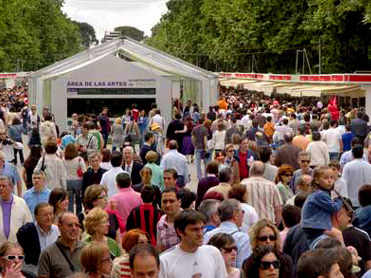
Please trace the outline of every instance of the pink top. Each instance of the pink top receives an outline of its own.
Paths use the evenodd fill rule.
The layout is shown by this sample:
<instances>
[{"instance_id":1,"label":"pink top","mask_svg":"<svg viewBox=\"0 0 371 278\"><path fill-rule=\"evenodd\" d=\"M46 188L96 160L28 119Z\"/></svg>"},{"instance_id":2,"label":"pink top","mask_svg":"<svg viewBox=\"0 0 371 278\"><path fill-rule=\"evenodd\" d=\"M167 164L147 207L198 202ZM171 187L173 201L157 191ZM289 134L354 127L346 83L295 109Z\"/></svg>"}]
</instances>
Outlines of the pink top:
<instances>
[{"instance_id":1,"label":"pink top","mask_svg":"<svg viewBox=\"0 0 371 278\"><path fill-rule=\"evenodd\" d=\"M135 192L131 187L127 188L121 188L118 193L112 196L111 200L116 206L118 212L125 226L128 217L132 209L143 204L140 193Z\"/></svg>"}]
</instances>

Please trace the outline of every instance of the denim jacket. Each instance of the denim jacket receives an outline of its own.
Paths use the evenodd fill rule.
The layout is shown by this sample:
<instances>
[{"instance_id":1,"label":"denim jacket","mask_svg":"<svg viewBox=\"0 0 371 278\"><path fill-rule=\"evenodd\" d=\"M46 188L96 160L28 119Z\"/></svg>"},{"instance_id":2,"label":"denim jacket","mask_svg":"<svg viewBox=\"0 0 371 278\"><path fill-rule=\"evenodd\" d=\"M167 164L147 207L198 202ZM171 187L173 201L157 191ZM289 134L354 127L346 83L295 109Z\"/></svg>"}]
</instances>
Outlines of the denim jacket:
<instances>
[{"instance_id":1,"label":"denim jacket","mask_svg":"<svg viewBox=\"0 0 371 278\"><path fill-rule=\"evenodd\" d=\"M329 192L319 189L318 189L310 195L307 199L302 210L302 227L305 228L315 229L322 230L329 230L332 228L331 217L332 214L340 210L343 205L341 199L332 200Z\"/></svg>"}]
</instances>

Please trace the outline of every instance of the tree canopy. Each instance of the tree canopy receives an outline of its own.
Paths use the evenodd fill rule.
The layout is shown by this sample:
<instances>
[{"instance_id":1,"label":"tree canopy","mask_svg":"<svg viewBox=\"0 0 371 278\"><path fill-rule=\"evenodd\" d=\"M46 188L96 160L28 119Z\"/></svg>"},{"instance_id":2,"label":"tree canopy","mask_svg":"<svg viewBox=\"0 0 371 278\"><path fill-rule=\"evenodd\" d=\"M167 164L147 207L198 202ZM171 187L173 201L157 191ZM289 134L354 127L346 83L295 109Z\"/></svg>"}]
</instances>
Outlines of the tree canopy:
<instances>
[{"instance_id":1,"label":"tree canopy","mask_svg":"<svg viewBox=\"0 0 371 278\"><path fill-rule=\"evenodd\" d=\"M305 49L312 71L318 73L320 60L322 73L346 72L352 72L356 70L366 70L371 68L371 2L367 0L237 0L193 0L183 1L171 0L167 2L168 11L152 29L152 35L146 42L151 45L193 63L213 71L243 71L293 73L300 69L303 62L302 52ZM295 65L298 58L298 69ZM308 73L307 66L304 73Z\"/></svg>"},{"instance_id":2,"label":"tree canopy","mask_svg":"<svg viewBox=\"0 0 371 278\"><path fill-rule=\"evenodd\" d=\"M138 41L142 41L144 38L144 32L134 27L130 26L121 26L114 28L114 31L119 32L121 32L121 36L125 36L129 37Z\"/></svg>"},{"instance_id":3,"label":"tree canopy","mask_svg":"<svg viewBox=\"0 0 371 278\"><path fill-rule=\"evenodd\" d=\"M74 21L74 23L79 27L80 35L81 33L82 44L84 48L89 48L91 45L96 44L99 42L96 37L95 29L89 24L84 22L78 22Z\"/></svg>"},{"instance_id":4,"label":"tree canopy","mask_svg":"<svg viewBox=\"0 0 371 278\"><path fill-rule=\"evenodd\" d=\"M72 55L81 50L82 42L78 26L71 21L61 10L63 0L0 0L0 71L16 71L17 69L27 71L32 71L51 64L57 61Z\"/></svg>"}]
</instances>

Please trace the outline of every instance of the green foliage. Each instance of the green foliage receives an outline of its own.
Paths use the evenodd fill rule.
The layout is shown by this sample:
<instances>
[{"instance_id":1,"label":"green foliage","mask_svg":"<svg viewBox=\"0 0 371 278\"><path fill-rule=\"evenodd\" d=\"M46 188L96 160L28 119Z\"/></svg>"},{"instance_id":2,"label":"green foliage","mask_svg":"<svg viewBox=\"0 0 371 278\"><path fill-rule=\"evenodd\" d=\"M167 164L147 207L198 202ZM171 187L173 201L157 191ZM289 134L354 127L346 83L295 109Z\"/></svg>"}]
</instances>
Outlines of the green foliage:
<instances>
[{"instance_id":1,"label":"green foliage","mask_svg":"<svg viewBox=\"0 0 371 278\"><path fill-rule=\"evenodd\" d=\"M138 41L142 41L144 38L144 32L134 27L128 26L119 26L114 29L114 31L119 32L121 32L121 36L125 36L129 37Z\"/></svg>"},{"instance_id":2,"label":"green foliage","mask_svg":"<svg viewBox=\"0 0 371 278\"><path fill-rule=\"evenodd\" d=\"M152 36L145 41L151 45L193 63L214 71L251 71L291 73L295 73L296 50L306 49L313 72L318 72L319 48L321 46L322 57L321 62L322 73L329 72L350 72L357 70L370 69L371 63L368 57L371 47L371 1L367 0L199 0L176 1L171 0L167 3L168 11L152 30Z\"/></svg>"},{"instance_id":3,"label":"green foliage","mask_svg":"<svg viewBox=\"0 0 371 278\"><path fill-rule=\"evenodd\" d=\"M81 36L82 40L82 44L84 48L89 48L91 45L99 43L96 37L96 34L94 29L90 24L81 22L73 22L78 26Z\"/></svg>"},{"instance_id":4,"label":"green foliage","mask_svg":"<svg viewBox=\"0 0 371 278\"><path fill-rule=\"evenodd\" d=\"M0 71L17 71L17 65L21 65L21 69L25 71L32 71L48 65L64 58L72 55L81 50L81 36L78 28L61 10L63 0L0 0Z\"/></svg>"}]
</instances>

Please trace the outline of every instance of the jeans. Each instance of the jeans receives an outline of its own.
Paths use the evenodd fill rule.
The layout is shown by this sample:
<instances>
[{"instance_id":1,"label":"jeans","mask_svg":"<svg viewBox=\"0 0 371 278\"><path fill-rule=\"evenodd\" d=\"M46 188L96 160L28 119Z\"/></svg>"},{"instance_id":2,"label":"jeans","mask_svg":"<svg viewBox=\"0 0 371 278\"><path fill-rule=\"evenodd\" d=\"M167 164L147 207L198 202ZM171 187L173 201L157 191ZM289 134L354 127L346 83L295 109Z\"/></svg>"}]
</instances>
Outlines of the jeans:
<instances>
[{"instance_id":1,"label":"jeans","mask_svg":"<svg viewBox=\"0 0 371 278\"><path fill-rule=\"evenodd\" d=\"M339 153L337 152L329 152L329 157L330 161L333 160L339 160Z\"/></svg>"},{"instance_id":2,"label":"jeans","mask_svg":"<svg viewBox=\"0 0 371 278\"><path fill-rule=\"evenodd\" d=\"M82 194L81 190L82 184L82 180L67 180L67 188L69 200L68 209L69 211L74 212L74 204L76 207L76 213L74 214L78 215L82 210Z\"/></svg>"},{"instance_id":3,"label":"jeans","mask_svg":"<svg viewBox=\"0 0 371 278\"><path fill-rule=\"evenodd\" d=\"M210 162L211 158L211 157L210 153L208 153L204 150L198 149L195 150L196 156L196 160L197 176L199 180L203 177L201 166L201 160L205 161L204 162L205 171L204 172L206 176L206 165ZM203 158L202 159L202 154L206 152L207 154L203 156L205 157Z\"/></svg>"}]
</instances>

